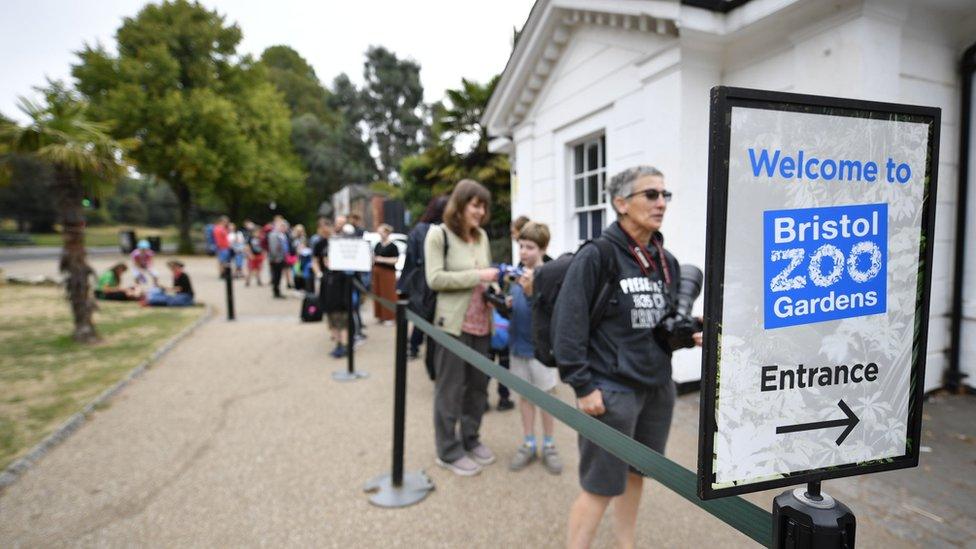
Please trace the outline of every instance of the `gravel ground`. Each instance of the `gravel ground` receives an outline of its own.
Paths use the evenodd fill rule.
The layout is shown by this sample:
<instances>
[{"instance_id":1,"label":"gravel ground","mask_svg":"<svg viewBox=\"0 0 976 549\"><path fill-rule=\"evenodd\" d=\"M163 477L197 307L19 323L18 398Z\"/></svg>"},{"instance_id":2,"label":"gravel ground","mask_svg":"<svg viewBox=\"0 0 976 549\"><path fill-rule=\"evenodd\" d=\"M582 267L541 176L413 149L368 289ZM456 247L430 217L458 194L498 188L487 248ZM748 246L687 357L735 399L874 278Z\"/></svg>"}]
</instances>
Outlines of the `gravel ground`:
<instances>
[{"instance_id":1,"label":"gravel ground","mask_svg":"<svg viewBox=\"0 0 976 549\"><path fill-rule=\"evenodd\" d=\"M364 482L390 468L394 329L368 324L369 342L357 351L357 367L370 373L369 379L344 384L333 381L330 374L346 364L328 357L329 345L324 324L301 324L298 320L299 299L271 300L269 289L237 285L237 322L224 321L223 288L211 259L189 258L188 268L200 298L217 306L216 318L195 332L0 496L0 546L152 546L503 547L560 547L564 541L566 512L577 492L575 436L566 426L557 426L557 440L567 468L560 477L549 475L539 464L515 474L505 468L521 437L517 411L486 413L482 440L497 452L500 461L475 478L458 478L436 466L431 424L432 388L420 361L410 362L405 470L426 470L437 488L421 505L392 511L371 506L363 490ZM639 519L638 547L747 547L755 543L652 481L647 486ZM697 439L697 393L679 398L668 455L690 469L695 467ZM893 536L884 525L858 516L860 546L908 547L913 544ZM8 274L53 274L53 262L16 261L0 265ZM598 535L597 547L612 546L612 525L608 515ZM770 507L773 492L749 496L759 505ZM99 269L111 264L112 258L93 259ZM558 395L568 401L572 392L561 386ZM492 382L491 403L497 399ZM856 510L857 502L844 500Z\"/></svg>"}]
</instances>

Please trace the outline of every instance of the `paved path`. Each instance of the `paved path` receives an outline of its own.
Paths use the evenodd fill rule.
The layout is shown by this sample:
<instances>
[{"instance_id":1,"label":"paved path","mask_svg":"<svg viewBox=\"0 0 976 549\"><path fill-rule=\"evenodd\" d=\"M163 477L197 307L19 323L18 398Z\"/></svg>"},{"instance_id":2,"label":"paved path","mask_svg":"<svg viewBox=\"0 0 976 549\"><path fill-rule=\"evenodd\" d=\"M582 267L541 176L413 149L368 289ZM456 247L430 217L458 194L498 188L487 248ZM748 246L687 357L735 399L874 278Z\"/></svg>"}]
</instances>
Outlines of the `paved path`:
<instances>
[{"instance_id":1,"label":"paved path","mask_svg":"<svg viewBox=\"0 0 976 549\"><path fill-rule=\"evenodd\" d=\"M484 441L499 454L499 462L475 478L457 478L435 466L431 422L432 388L419 361L411 363L408 391L406 470L424 468L438 487L423 503L400 511L371 507L361 488L374 475L388 471L391 445L393 328L369 326L369 342L358 351L357 364L372 375L368 379L348 384L335 383L329 375L346 364L326 357L329 349L324 325L298 323L298 298L273 301L267 288L237 288L237 322L224 321L222 286L212 260L190 259L189 270L201 297L217 306L217 316L183 342L0 496L0 546L176 546L477 547L558 547L563 543L566 512L577 491L575 437L565 425L557 428L557 440L567 463L562 477L549 476L539 465L514 474L504 467L520 438L517 412L491 412L485 416ZM652 482L640 512L639 547L750 547L752 541ZM679 398L668 455L693 469L697 440L697 394ZM912 544L890 534L885 523L859 516L859 546L908 547ZM0 265L11 274L50 274L49 263L15 262ZM609 516L599 534L598 547L612 546ZM750 496L759 504L769 507L773 493ZM95 258L98 268L110 264L111 258ZM559 396L569 400L571 393L561 386Z\"/></svg>"},{"instance_id":2,"label":"paved path","mask_svg":"<svg viewBox=\"0 0 976 549\"><path fill-rule=\"evenodd\" d=\"M59 259L61 252L61 248L57 247L37 246L17 246L13 247L0 247L0 263L28 260L34 260ZM119 246L101 246L97 247L88 247L87 252L90 257L103 257L118 256L119 252ZM164 253L174 253L176 249L176 244L163 244L162 249Z\"/></svg>"}]
</instances>

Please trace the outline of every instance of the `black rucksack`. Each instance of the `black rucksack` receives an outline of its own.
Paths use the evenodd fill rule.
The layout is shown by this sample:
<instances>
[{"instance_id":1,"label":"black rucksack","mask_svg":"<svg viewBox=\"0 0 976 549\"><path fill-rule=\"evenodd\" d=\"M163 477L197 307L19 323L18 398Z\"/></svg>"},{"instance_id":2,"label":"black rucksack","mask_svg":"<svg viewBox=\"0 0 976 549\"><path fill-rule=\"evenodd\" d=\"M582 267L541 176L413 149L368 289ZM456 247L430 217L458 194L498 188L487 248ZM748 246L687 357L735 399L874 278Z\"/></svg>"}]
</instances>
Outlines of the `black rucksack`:
<instances>
[{"instance_id":1,"label":"black rucksack","mask_svg":"<svg viewBox=\"0 0 976 549\"><path fill-rule=\"evenodd\" d=\"M321 302L319 296L312 292L306 292L303 299L300 316L302 322L320 322L323 317L323 312Z\"/></svg>"},{"instance_id":2,"label":"black rucksack","mask_svg":"<svg viewBox=\"0 0 976 549\"><path fill-rule=\"evenodd\" d=\"M437 292L431 289L427 282L424 263L422 263L408 273L407 277L401 282L401 288L408 294L408 308L415 313L429 322L433 321L435 315ZM444 257L446 261L449 244L447 232L443 225L437 225L444 233ZM431 228L436 227L432 224Z\"/></svg>"},{"instance_id":3,"label":"black rucksack","mask_svg":"<svg viewBox=\"0 0 976 549\"><path fill-rule=\"evenodd\" d=\"M548 367L557 367L553 349L552 314L564 279L570 265L575 257L575 253L566 253L536 269L533 278L532 330L535 358ZM590 326L592 331L602 318L610 299L619 271L611 242L602 236L582 244L577 252L584 246L591 244L596 246L601 256L600 290L590 312Z\"/></svg>"}]
</instances>

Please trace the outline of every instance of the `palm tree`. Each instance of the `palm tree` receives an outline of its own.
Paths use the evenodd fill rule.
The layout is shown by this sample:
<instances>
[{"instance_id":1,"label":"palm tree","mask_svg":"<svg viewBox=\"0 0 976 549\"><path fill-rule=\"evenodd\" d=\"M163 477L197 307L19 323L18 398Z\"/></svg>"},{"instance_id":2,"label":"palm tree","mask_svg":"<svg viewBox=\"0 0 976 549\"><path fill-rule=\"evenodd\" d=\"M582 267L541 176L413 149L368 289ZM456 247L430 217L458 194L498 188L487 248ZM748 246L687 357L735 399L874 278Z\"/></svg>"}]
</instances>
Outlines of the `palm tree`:
<instances>
[{"instance_id":1,"label":"palm tree","mask_svg":"<svg viewBox=\"0 0 976 549\"><path fill-rule=\"evenodd\" d=\"M91 342L99 339L92 318L96 306L90 291L90 279L93 271L87 263L84 239L85 223L82 204L86 189L118 180L127 171L121 154L126 144L109 138L107 125L89 120L85 103L60 82L50 82L47 88L37 88L44 96L44 103L36 103L21 97L20 108L30 121L22 127L10 122L0 122L0 142L5 154L0 155L0 165L7 169L14 155L33 157L50 164L54 170L54 198L62 227L63 247L60 263L60 270L65 278L74 321L74 340L81 342Z\"/></svg>"}]
</instances>

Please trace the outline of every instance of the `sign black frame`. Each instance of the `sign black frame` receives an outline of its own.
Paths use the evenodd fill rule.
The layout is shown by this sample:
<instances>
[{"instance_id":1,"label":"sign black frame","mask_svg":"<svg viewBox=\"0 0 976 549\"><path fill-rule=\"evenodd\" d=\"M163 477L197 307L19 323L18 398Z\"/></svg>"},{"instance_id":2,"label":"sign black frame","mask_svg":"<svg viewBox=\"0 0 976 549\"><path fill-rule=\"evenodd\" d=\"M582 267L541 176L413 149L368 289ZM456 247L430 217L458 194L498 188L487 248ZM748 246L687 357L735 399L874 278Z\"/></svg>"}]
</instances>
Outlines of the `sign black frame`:
<instances>
[{"instance_id":1,"label":"sign black frame","mask_svg":"<svg viewBox=\"0 0 976 549\"><path fill-rule=\"evenodd\" d=\"M941 112L939 108L721 86L711 89L709 144L704 322L698 464L698 494L701 499L711 499L836 478L914 467L918 465L921 427L934 240ZM715 412L719 349L721 335L728 203L728 184L731 129L731 113L733 107L924 123L929 124L929 139L925 170L919 255L921 283L916 298L916 327L912 350L912 361L906 453L897 457L794 472L776 478L717 488L713 486L714 442L717 429Z\"/></svg>"}]
</instances>

